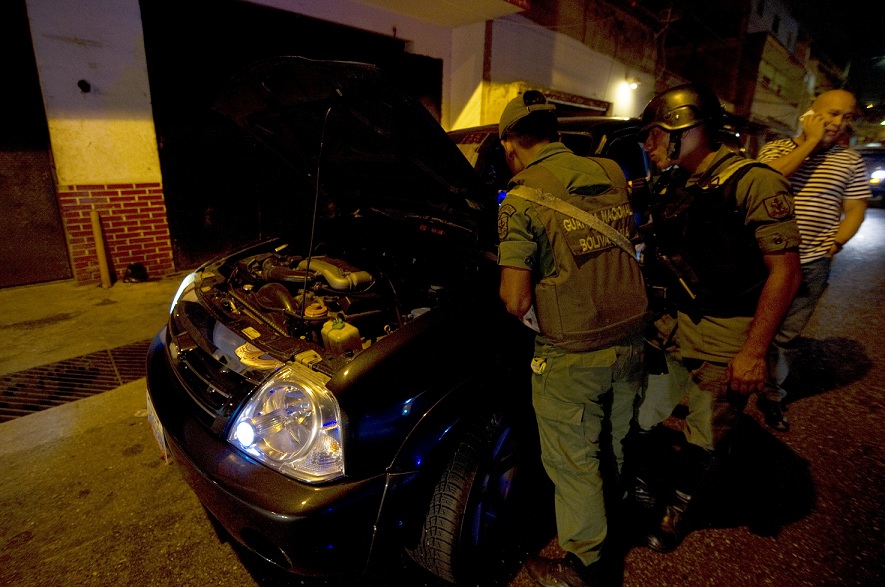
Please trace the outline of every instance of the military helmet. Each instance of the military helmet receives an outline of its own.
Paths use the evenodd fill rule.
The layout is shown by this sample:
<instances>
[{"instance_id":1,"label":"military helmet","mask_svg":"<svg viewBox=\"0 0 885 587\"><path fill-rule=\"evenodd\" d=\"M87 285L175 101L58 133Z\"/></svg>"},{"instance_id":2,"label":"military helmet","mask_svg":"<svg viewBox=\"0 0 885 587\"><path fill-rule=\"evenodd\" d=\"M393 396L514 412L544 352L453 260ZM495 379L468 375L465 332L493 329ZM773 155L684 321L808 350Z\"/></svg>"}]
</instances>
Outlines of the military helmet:
<instances>
[{"instance_id":1,"label":"military helmet","mask_svg":"<svg viewBox=\"0 0 885 587\"><path fill-rule=\"evenodd\" d=\"M652 99L645 108L641 116L641 137L643 141L651 128L658 127L667 132L680 131L703 124L716 127L722 124L723 111L718 98L712 90L700 84L685 84L671 88Z\"/></svg>"}]
</instances>

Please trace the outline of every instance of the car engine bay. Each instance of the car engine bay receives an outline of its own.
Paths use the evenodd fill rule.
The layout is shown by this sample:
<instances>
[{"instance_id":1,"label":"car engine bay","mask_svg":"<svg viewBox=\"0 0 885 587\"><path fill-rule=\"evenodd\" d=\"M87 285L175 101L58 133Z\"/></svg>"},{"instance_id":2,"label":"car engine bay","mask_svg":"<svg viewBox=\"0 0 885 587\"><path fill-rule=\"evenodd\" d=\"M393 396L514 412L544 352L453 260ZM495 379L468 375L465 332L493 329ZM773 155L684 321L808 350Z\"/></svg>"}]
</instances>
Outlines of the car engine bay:
<instances>
[{"instance_id":1,"label":"car engine bay","mask_svg":"<svg viewBox=\"0 0 885 587\"><path fill-rule=\"evenodd\" d=\"M314 367L331 374L364 349L434 309L458 291L473 290L480 263L494 263L481 255L474 267L465 266L462 256L457 265L444 246L417 248L413 246L384 247L382 254L359 246L330 250L308 257L291 253L288 245L273 242L209 264L202 269L198 295L200 303L220 323L253 345L248 351L238 350L239 359L249 366L258 368L278 365L305 351L312 351L320 357ZM197 309L191 308L187 313L194 314Z\"/></svg>"}]
</instances>

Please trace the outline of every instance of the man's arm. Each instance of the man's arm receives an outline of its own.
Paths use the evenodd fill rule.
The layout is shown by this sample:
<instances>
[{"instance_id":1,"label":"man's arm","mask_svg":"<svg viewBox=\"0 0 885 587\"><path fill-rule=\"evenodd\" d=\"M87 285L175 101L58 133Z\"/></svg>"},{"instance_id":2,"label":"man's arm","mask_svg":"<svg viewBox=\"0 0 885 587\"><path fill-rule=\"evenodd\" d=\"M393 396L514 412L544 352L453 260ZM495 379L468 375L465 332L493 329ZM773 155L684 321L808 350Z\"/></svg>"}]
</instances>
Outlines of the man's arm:
<instances>
[{"instance_id":1,"label":"man's arm","mask_svg":"<svg viewBox=\"0 0 885 587\"><path fill-rule=\"evenodd\" d=\"M532 305L532 294L531 271L527 269L507 266L502 266L499 294L508 312L521 320Z\"/></svg>"},{"instance_id":2,"label":"man's arm","mask_svg":"<svg viewBox=\"0 0 885 587\"><path fill-rule=\"evenodd\" d=\"M840 245L834 244L829 251L831 255L838 253L845 244L856 234L864 220L867 207L867 201L863 199L847 199L843 201L843 216L834 239Z\"/></svg>"},{"instance_id":3,"label":"man's arm","mask_svg":"<svg viewBox=\"0 0 885 587\"><path fill-rule=\"evenodd\" d=\"M817 147L824 134L825 124L822 116L818 114L812 114L802 119L803 134L797 142L797 147L783 156L769 160L761 158L759 159L781 173L786 177L790 177L802 164L805 160Z\"/></svg>"},{"instance_id":4,"label":"man's arm","mask_svg":"<svg viewBox=\"0 0 885 587\"><path fill-rule=\"evenodd\" d=\"M747 339L742 348L728 366L728 377L732 390L742 393L749 393L763 389L768 372L766 360L766 353L798 289L802 279L798 252L789 252L764 254L763 259L770 272L762 291Z\"/></svg>"}]
</instances>

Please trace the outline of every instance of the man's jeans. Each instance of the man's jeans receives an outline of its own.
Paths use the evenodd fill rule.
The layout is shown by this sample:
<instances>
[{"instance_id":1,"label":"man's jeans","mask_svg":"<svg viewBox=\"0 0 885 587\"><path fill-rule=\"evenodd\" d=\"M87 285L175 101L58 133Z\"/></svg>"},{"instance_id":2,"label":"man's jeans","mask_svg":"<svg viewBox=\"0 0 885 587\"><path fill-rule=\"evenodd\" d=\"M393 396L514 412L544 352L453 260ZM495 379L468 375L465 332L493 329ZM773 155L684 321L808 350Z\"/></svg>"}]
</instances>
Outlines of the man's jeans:
<instances>
[{"instance_id":1,"label":"man's jeans","mask_svg":"<svg viewBox=\"0 0 885 587\"><path fill-rule=\"evenodd\" d=\"M829 256L801 265L803 281L793 301L768 353L769 377L764 390L760 392L760 396L773 401L782 401L787 393L781 386L789 373L789 369L796 352L796 341L811 317L818 302L822 296L827 286L832 260Z\"/></svg>"}]
</instances>

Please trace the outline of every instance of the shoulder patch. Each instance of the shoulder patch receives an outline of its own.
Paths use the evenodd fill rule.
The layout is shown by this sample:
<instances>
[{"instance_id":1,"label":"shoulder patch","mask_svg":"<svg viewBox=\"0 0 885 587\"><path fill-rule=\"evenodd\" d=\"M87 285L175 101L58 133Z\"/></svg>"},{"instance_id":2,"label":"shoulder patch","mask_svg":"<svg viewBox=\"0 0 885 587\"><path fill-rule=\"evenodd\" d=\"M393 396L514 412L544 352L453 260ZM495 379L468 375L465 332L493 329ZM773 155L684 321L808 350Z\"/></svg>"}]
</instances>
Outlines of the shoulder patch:
<instances>
[{"instance_id":1,"label":"shoulder patch","mask_svg":"<svg viewBox=\"0 0 885 587\"><path fill-rule=\"evenodd\" d=\"M504 203L499 209L497 223L498 234L499 240L505 240L509 233L509 222L510 218L517 210L510 204Z\"/></svg>"},{"instance_id":2,"label":"shoulder patch","mask_svg":"<svg viewBox=\"0 0 885 587\"><path fill-rule=\"evenodd\" d=\"M763 201L765 209L769 217L773 219L782 219L788 217L792 212L792 208L789 202L787 194L782 192Z\"/></svg>"}]
</instances>

